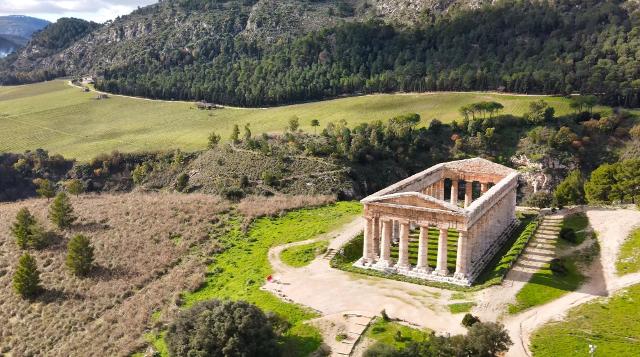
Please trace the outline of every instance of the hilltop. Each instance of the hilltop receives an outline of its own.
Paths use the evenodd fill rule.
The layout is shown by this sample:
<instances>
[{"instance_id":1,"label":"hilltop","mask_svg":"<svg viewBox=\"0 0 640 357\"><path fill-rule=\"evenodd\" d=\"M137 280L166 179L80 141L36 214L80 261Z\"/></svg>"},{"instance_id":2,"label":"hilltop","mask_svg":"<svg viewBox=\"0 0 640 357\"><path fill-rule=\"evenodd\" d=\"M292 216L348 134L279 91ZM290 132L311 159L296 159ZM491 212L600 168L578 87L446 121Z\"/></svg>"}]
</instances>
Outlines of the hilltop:
<instances>
[{"instance_id":1,"label":"hilltop","mask_svg":"<svg viewBox=\"0 0 640 357\"><path fill-rule=\"evenodd\" d=\"M91 29L55 48L37 47L37 38L17 54L1 63L3 83L10 84L46 80L61 76L97 75L97 88L108 92L167 99L204 100L209 102L251 107L291 103L358 93L443 91L448 90L500 90L523 93L566 94L576 92L598 94L603 102L611 105L638 106L640 94L634 84L640 76L637 65L640 42L634 34L640 31L635 3L620 1L563 0L550 2L475 1L355 0L278 1L272 0L233 1L213 0L182 0L155 4Z\"/></svg>"}]
</instances>

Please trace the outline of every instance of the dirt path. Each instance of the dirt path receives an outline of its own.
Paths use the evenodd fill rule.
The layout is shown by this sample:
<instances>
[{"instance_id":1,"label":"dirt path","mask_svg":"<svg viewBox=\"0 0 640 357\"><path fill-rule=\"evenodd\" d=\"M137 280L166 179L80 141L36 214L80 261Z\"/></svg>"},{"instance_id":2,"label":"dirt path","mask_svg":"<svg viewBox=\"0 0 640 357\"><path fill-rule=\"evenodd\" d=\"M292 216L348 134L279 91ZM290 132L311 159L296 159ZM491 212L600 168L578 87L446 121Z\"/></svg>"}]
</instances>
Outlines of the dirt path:
<instances>
[{"instance_id":1,"label":"dirt path","mask_svg":"<svg viewBox=\"0 0 640 357\"><path fill-rule=\"evenodd\" d=\"M105 94L112 97L117 97L140 100L163 103L174 103L191 104L195 104L195 101L168 100L156 99L141 97L116 94L100 91L92 87L85 87L74 84L70 79L67 83L69 86L74 87L80 89L88 88L91 92L99 94ZM269 108L249 108L228 106L216 104L219 108L239 110L267 109Z\"/></svg>"},{"instance_id":2,"label":"dirt path","mask_svg":"<svg viewBox=\"0 0 640 357\"><path fill-rule=\"evenodd\" d=\"M603 209L591 208L586 213L592 227L596 233L601 247L600 259L595 260L586 274L590 279L576 291L567 294L547 304L530 309L522 313L506 319L504 322L511 335L514 345L506 356L532 356L529 347L532 333L547 322L563 320L568 310L599 297L608 296L623 288L640 283L640 273L631 274L620 277L616 274L615 266L620 246L634 227L640 224L640 211L625 209Z\"/></svg>"},{"instance_id":3,"label":"dirt path","mask_svg":"<svg viewBox=\"0 0 640 357\"><path fill-rule=\"evenodd\" d=\"M454 315L450 313L447 306L451 296L451 291L392 280L350 273L331 268L327 257L319 256L306 267L294 268L287 265L280 260L280 253L289 246L306 244L323 239L332 239L328 250L337 250L363 230L362 218L358 218L338 230L314 239L289 244L272 248L269 252L268 258L274 270L273 281L264 285L263 289L270 291L284 299L296 302L314 309L325 315L331 315L358 310L362 315L371 316L379 315L380 311L384 309L390 317L395 318L416 326L426 327L442 334L447 333L457 334L466 332L460 324L462 315Z\"/></svg>"},{"instance_id":4,"label":"dirt path","mask_svg":"<svg viewBox=\"0 0 640 357\"><path fill-rule=\"evenodd\" d=\"M477 294L478 305L474 308L472 312L483 320L495 320L501 317L509 304L515 302L515 296L520 289L530 280L531 276L555 257L555 247L563 218L564 214L557 214L546 217L516 263L508 273L501 285L491 287L483 290Z\"/></svg>"},{"instance_id":5,"label":"dirt path","mask_svg":"<svg viewBox=\"0 0 640 357\"><path fill-rule=\"evenodd\" d=\"M280 253L287 247L306 244L321 240L330 240L329 252L335 252L360 232L363 224L362 219L358 218L335 231L313 239L272 248L269 252L269 260L274 269L274 280L262 287L284 299L308 306L320 312L324 316L317 321L332 321L338 316L356 315L361 317L359 323L376 315L383 309L393 318L397 318L410 324L431 329L440 334L459 334L467 332L460 324L461 314L455 316L449 312L447 305L452 302L452 291L350 273L330 268L327 256L319 256L305 268L293 268L280 261ZM516 294L539 268L556 256L555 246L564 214L560 213L546 217L535 236L502 285L489 288L474 294L467 294L467 300L475 301L477 305L473 312L485 321L501 320L507 328L514 343L507 356L532 356L529 348L531 335L537 328L550 321L561 320L570 309L599 297L608 296L623 288L640 283L640 272L620 277L616 275L615 264L620 246L632 229L640 224L640 212L628 209L603 209L591 208L586 213L601 245L601 257L595 260L584 274L590 278L577 291L571 292L547 304L530 309L516 315L504 317L507 305L513 302ZM344 355L350 341L335 346L335 328L324 331L327 340ZM583 249L592 244L591 240L578 246ZM342 321L340 326L350 326L347 321ZM579 247L567 249L574 251Z\"/></svg>"}]
</instances>

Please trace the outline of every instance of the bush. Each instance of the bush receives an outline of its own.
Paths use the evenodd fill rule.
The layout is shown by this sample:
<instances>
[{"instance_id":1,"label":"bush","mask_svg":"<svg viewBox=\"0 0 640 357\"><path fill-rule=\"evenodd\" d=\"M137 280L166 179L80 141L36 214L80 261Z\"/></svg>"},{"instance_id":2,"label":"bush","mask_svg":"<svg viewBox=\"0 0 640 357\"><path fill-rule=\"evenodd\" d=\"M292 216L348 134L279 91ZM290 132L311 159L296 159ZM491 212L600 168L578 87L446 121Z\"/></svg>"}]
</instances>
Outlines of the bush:
<instances>
[{"instance_id":1,"label":"bush","mask_svg":"<svg viewBox=\"0 0 640 357\"><path fill-rule=\"evenodd\" d=\"M71 194L77 196L83 193L84 193L85 189L84 185L82 181L78 179L70 179L72 180L65 181L64 185L67 191Z\"/></svg>"},{"instance_id":2,"label":"bush","mask_svg":"<svg viewBox=\"0 0 640 357\"><path fill-rule=\"evenodd\" d=\"M18 246L22 249L38 249L45 246L50 235L49 232L47 232L39 225L34 217L27 208L22 208L16 216L16 220L12 226L11 231L15 238Z\"/></svg>"},{"instance_id":3,"label":"bush","mask_svg":"<svg viewBox=\"0 0 640 357\"><path fill-rule=\"evenodd\" d=\"M535 193L533 193L525 199L525 204L532 207L536 207L541 209L551 206L553 199L552 195L548 192L543 191L539 191Z\"/></svg>"},{"instance_id":4,"label":"bush","mask_svg":"<svg viewBox=\"0 0 640 357\"><path fill-rule=\"evenodd\" d=\"M180 314L174 322L169 326L166 336L167 345L171 356L279 356L276 336L265 314L255 306L243 301L226 301L212 300L199 303Z\"/></svg>"},{"instance_id":5,"label":"bush","mask_svg":"<svg viewBox=\"0 0 640 357\"><path fill-rule=\"evenodd\" d=\"M564 240L575 244L576 243L578 242L578 238L573 228L563 227L560 232L560 238Z\"/></svg>"},{"instance_id":6,"label":"bush","mask_svg":"<svg viewBox=\"0 0 640 357\"><path fill-rule=\"evenodd\" d=\"M37 179L33 181L35 182L34 183L37 187L36 192L42 197L47 198L47 200L55 196L55 188L54 184L50 180L44 179Z\"/></svg>"},{"instance_id":7,"label":"bush","mask_svg":"<svg viewBox=\"0 0 640 357\"><path fill-rule=\"evenodd\" d=\"M401 353L391 346L383 343L378 342L371 346L364 352L363 357L390 357L401 356Z\"/></svg>"},{"instance_id":8,"label":"bush","mask_svg":"<svg viewBox=\"0 0 640 357\"><path fill-rule=\"evenodd\" d=\"M476 316L473 315L469 313L466 313L463 318L461 324L464 326L468 328L474 325L479 322L480 322L480 319Z\"/></svg>"},{"instance_id":9,"label":"bush","mask_svg":"<svg viewBox=\"0 0 640 357\"><path fill-rule=\"evenodd\" d=\"M14 290L24 298L33 298L41 291L39 273L35 259L29 253L24 253L19 260L17 268L13 278L13 284Z\"/></svg>"},{"instance_id":10,"label":"bush","mask_svg":"<svg viewBox=\"0 0 640 357\"><path fill-rule=\"evenodd\" d=\"M470 356L498 356L507 351L513 343L503 325L495 322L488 322L486 323L477 323L470 327L467 335L465 339L465 345L467 346L467 350L471 351Z\"/></svg>"},{"instance_id":11,"label":"bush","mask_svg":"<svg viewBox=\"0 0 640 357\"><path fill-rule=\"evenodd\" d=\"M554 258L550 263L550 269L554 274L559 275L565 275L568 273L568 269L566 268L565 263L562 259L556 258Z\"/></svg>"},{"instance_id":12,"label":"bush","mask_svg":"<svg viewBox=\"0 0 640 357\"><path fill-rule=\"evenodd\" d=\"M75 222L76 218L73 214L73 208L70 201L69 197L64 192L60 192L55 198L50 206L49 211L49 218L53 224L62 229L68 228Z\"/></svg>"},{"instance_id":13,"label":"bush","mask_svg":"<svg viewBox=\"0 0 640 357\"><path fill-rule=\"evenodd\" d=\"M177 178L176 182L175 187L177 191L182 192L187 188L189 180L189 176L185 173L181 173Z\"/></svg>"},{"instance_id":14,"label":"bush","mask_svg":"<svg viewBox=\"0 0 640 357\"><path fill-rule=\"evenodd\" d=\"M68 244L66 261L66 265L72 273L78 276L86 276L92 268L94 251L91 245L89 238L83 235L75 235Z\"/></svg>"}]
</instances>

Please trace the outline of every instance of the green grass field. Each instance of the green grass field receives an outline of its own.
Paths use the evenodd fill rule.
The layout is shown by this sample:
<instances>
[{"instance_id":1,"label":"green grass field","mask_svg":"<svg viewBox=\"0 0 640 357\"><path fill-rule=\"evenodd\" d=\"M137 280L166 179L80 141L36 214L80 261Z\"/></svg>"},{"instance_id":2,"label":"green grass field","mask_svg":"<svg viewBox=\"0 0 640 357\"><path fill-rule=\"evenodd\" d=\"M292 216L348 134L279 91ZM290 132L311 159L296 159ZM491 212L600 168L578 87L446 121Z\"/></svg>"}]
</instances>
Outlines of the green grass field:
<instances>
[{"instance_id":1,"label":"green grass field","mask_svg":"<svg viewBox=\"0 0 640 357\"><path fill-rule=\"evenodd\" d=\"M530 102L543 96L525 96L479 93L383 94L345 98L265 109L224 109L208 111L197 110L191 103L165 102L118 97L114 96L105 100L95 100L96 93L84 93L80 89L68 86L62 79L43 83L11 87L0 87L0 152L19 152L41 148L81 160L87 160L99 154L117 150L123 152L172 149L197 150L205 148L208 135L213 130L228 139L234 124L244 125L249 123L254 134L283 131L292 116L299 116L302 130L313 132L310 121L315 118L319 119L322 127L331 121L346 120L349 125L386 119L404 113L420 113L425 124L435 117L446 122L461 118L458 109L463 105L479 101L498 101L505 106L504 113L520 115L527 111ZM559 97L543 97L556 109L557 115L570 112L567 99Z\"/></svg>"},{"instance_id":2,"label":"green grass field","mask_svg":"<svg viewBox=\"0 0 640 357\"><path fill-rule=\"evenodd\" d=\"M640 349L640 303L640 285L635 285L609 298L601 298L595 301L570 310L567 317L561 322L547 324L534 333L531 343L531 349L535 357L574 356L589 356L589 344L597 346L594 356L613 356L626 357L637 356Z\"/></svg>"},{"instance_id":3,"label":"green grass field","mask_svg":"<svg viewBox=\"0 0 640 357\"><path fill-rule=\"evenodd\" d=\"M361 213L362 205L358 202L340 202L335 204L318 208L295 210L279 218L261 218L255 221L246 235L242 233L238 224L226 235L220 239L227 249L215 257L215 261L210 265L206 280L200 289L192 293L186 293L183 297L187 307L200 301L217 298L222 299L246 300L266 311L275 312L293 325L285 341L285 351L298 355L307 355L318 347L321 341L320 335L315 329L303 322L315 316L315 313L298 305L285 302L276 296L259 289L272 272L267 256L269 248L287 243L309 239L337 228L348 222Z\"/></svg>"},{"instance_id":4,"label":"green grass field","mask_svg":"<svg viewBox=\"0 0 640 357\"><path fill-rule=\"evenodd\" d=\"M329 244L329 241L321 241L312 243L288 248L281 252L281 260L288 265L294 267L302 267L307 265L319 255L325 253Z\"/></svg>"},{"instance_id":5,"label":"green grass field","mask_svg":"<svg viewBox=\"0 0 640 357\"><path fill-rule=\"evenodd\" d=\"M616 270L619 275L623 275L638 272L640 271L640 228L637 228L632 231L621 247L618 259L616 263Z\"/></svg>"},{"instance_id":6,"label":"green grass field","mask_svg":"<svg viewBox=\"0 0 640 357\"><path fill-rule=\"evenodd\" d=\"M392 321L386 321L381 318L376 318L369 326L363 335L374 340L395 347L393 348L400 349L405 347L412 342L422 342L428 340L432 331L415 329Z\"/></svg>"},{"instance_id":7,"label":"green grass field","mask_svg":"<svg viewBox=\"0 0 640 357\"><path fill-rule=\"evenodd\" d=\"M453 314L466 313L470 311L475 305L476 307L476 303L472 302L464 302L460 303L457 303L449 304L448 307L451 313Z\"/></svg>"}]
</instances>

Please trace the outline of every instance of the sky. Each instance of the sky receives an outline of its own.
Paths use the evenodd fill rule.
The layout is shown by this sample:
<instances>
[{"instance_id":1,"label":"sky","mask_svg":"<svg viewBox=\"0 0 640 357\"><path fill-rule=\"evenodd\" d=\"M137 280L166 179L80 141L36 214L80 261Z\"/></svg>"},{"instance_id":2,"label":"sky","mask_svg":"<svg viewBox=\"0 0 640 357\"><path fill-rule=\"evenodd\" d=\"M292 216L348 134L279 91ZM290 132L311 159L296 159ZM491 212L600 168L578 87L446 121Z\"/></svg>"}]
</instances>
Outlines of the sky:
<instances>
[{"instance_id":1,"label":"sky","mask_svg":"<svg viewBox=\"0 0 640 357\"><path fill-rule=\"evenodd\" d=\"M0 16L5 15L26 15L43 19L55 22L58 18L65 17L76 17L101 23L121 15L129 14L139 6L143 6L158 2L155 0L0 0Z\"/></svg>"}]
</instances>

